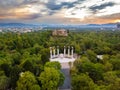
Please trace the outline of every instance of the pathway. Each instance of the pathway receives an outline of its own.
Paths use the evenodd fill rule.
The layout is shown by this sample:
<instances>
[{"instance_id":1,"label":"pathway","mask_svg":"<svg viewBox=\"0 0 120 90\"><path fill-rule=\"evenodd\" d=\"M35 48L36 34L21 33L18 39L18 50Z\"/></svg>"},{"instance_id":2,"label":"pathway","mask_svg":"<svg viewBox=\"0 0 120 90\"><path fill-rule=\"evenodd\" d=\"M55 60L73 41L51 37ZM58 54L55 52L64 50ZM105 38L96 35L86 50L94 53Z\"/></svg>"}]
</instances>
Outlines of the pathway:
<instances>
[{"instance_id":1,"label":"pathway","mask_svg":"<svg viewBox=\"0 0 120 90\"><path fill-rule=\"evenodd\" d=\"M70 70L69 65L68 63L61 63L62 69L61 70L65 76L65 78L63 86L59 87L59 90L71 90L71 83L70 72L69 74Z\"/></svg>"}]
</instances>

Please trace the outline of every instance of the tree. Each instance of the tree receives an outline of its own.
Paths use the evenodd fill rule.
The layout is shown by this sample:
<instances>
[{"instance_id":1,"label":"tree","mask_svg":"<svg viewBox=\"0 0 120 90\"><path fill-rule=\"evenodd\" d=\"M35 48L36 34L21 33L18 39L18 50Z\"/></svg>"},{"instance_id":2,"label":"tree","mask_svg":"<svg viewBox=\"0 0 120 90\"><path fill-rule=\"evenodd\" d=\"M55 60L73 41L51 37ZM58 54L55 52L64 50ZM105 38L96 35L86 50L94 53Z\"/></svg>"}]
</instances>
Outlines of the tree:
<instances>
[{"instance_id":1,"label":"tree","mask_svg":"<svg viewBox=\"0 0 120 90\"><path fill-rule=\"evenodd\" d=\"M20 64L21 54L18 52L15 53L11 55L11 56L13 60L15 65L18 64Z\"/></svg>"},{"instance_id":2,"label":"tree","mask_svg":"<svg viewBox=\"0 0 120 90\"><path fill-rule=\"evenodd\" d=\"M35 84L36 85L31 86L30 90L41 90L39 85Z\"/></svg>"},{"instance_id":3,"label":"tree","mask_svg":"<svg viewBox=\"0 0 120 90\"><path fill-rule=\"evenodd\" d=\"M34 75L35 74L30 73L32 72L27 71L26 72L22 72L20 75L18 82L17 80L17 85L16 90L32 90L30 89L34 87L31 86L37 85L37 81Z\"/></svg>"},{"instance_id":4,"label":"tree","mask_svg":"<svg viewBox=\"0 0 120 90\"><path fill-rule=\"evenodd\" d=\"M41 65L35 65L34 68L34 75L39 76L40 74L44 69L43 65L39 64Z\"/></svg>"},{"instance_id":5,"label":"tree","mask_svg":"<svg viewBox=\"0 0 120 90\"><path fill-rule=\"evenodd\" d=\"M95 90L96 85L94 83L91 78L87 75L82 73L83 74L73 76L72 79L72 90Z\"/></svg>"},{"instance_id":6,"label":"tree","mask_svg":"<svg viewBox=\"0 0 120 90\"><path fill-rule=\"evenodd\" d=\"M115 72L111 71L104 73L104 80L107 85L109 85L111 83L115 82L117 78L117 76Z\"/></svg>"},{"instance_id":7,"label":"tree","mask_svg":"<svg viewBox=\"0 0 120 90\"><path fill-rule=\"evenodd\" d=\"M104 74L104 80L107 86L108 85L109 86L109 90L120 90L120 85L119 87L120 83L120 78L118 78L115 72L111 71L107 72Z\"/></svg>"},{"instance_id":8,"label":"tree","mask_svg":"<svg viewBox=\"0 0 120 90\"><path fill-rule=\"evenodd\" d=\"M4 62L1 66L1 68L5 73L6 76L9 77L11 68L9 64L5 63Z\"/></svg>"},{"instance_id":9,"label":"tree","mask_svg":"<svg viewBox=\"0 0 120 90\"><path fill-rule=\"evenodd\" d=\"M80 62L82 63L76 65L78 66L76 67L80 73L89 73L87 74L91 77L89 78L92 78L94 82L95 82L102 79L103 77L102 73L103 75L103 69L104 71L103 65L98 63L96 64L86 61L87 62L83 61L85 62Z\"/></svg>"},{"instance_id":10,"label":"tree","mask_svg":"<svg viewBox=\"0 0 120 90\"><path fill-rule=\"evenodd\" d=\"M91 50L87 50L87 56L90 61L94 63L98 62L97 61L97 58L95 53Z\"/></svg>"},{"instance_id":11,"label":"tree","mask_svg":"<svg viewBox=\"0 0 120 90\"><path fill-rule=\"evenodd\" d=\"M113 70L120 70L120 59L116 58L113 59L112 60L111 58L110 63L112 63L113 67Z\"/></svg>"},{"instance_id":12,"label":"tree","mask_svg":"<svg viewBox=\"0 0 120 90\"><path fill-rule=\"evenodd\" d=\"M0 76L0 90L7 90L8 87L10 82L8 81L10 81L9 78L4 75Z\"/></svg>"},{"instance_id":13,"label":"tree","mask_svg":"<svg viewBox=\"0 0 120 90\"><path fill-rule=\"evenodd\" d=\"M113 85L112 83L109 90L120 90L120 78L118 78L114 81L116 82L113 82Z\"/></svg>"},{"instance_id":14,"label":"tree","mask_svg":"<svg viewBox=\"0 0 120 90\"><path fill-rule=\"evenodd\" d=\"M105 48L104 46L104 50L103 50L105 54L111 54L111 49L110 48L106 46Z\"/></svg>"},{"instance_id":15,"label":"tree","mask_svg":"<svg viewBox=\"0 0 120 90\"><path fill-rule=\"evenodd\" d=\"M107 71L112 71L113 70L113 66L110 62L106 62L104 65L104 70Z\"/></svg>"},{"instance_id":16,"label":"tree","mask_svg":"<svg viewBox=\"0 0 120 90\"><path fill-rule=\"evenodd\" d=\"M38 54L43 47L42 48L39 44L35 44L33 48L31 53L36 54Z\"/></svg>"},{"instance_id":17,"label":"tree","mask_svg":"<svg viewBox=\"0 0 120 90\"><path fill-rule=\"evenodd\" d=\"M22 72L22 68L18 67L20 66L15 66L11 69L10 76L10 82L13 82L11 84L11 88L15 89L16 85L17 80L18 82L20 72Z\"/></svg>"},{"instance_id":18,"label":"tree","mask_svg":"<svg viewBox=\"0 0 120 90\"><path fill-rule=\"evenodd\" d=\"M75 51L77 54L81 54L81 49L79 44L75 44Z\"/></svg>"},{"instance_id":19,"label":"tree","mask_svg":"<svg viewBox=\"0 0 120 90\"><path fill-rule=\"evenodd\" d=\"M59 62L55 61L53 62L47 62L45 65L45 67L52 67L58 70L62 69L61 68L61 66Z\"/></svg>"},{"instance_id":20,"label":"tree","mask_svg":"<svg viewBox=\"0 0 120 90\"><path fill-rule=\"evenodd\" d=\"M108 63L108 62L110 58L110 56L108 55L103 55L103 57L102 55L103 59L101 59L101 63L105 64Z\"/></svg>"},{"instance_id":21,"label":"tree","mask_svg":"<svg viewBox=\"0 0 120 90\"><path fill-rule=\"evenodd\" d=\"M42 73L40 74L39 79L41 82L42 86L42 90L57 90L59 85L60 83L61 85L61 75L59 71L54 68L50 67L52 68L49 67L46 67ZM63 81L62 80L62 82L63 82Z\"/></svg>"},{"instance_id":22,"label":"tree","mask_svg":"<svg viewBox=\"0 0 120 90\"><path fill-rule=\"evenodd\" d=\"M48 62L49 61L49 57L50 53L49 54L49 49L44 49L42 50L41 51L41 58L43 66L46 62Z\"/></svg>"},{"instance_id":23,"label":"tree","mask_svg":"<svg viewBox=\"0 0 120 90\"><path fill-rule=\"evenodd\" d=\"M28 60L26 60L23 65L24 70L27 71L33 72L34 68L33 69L33 64Z\"/></svg>"}]
</instances>

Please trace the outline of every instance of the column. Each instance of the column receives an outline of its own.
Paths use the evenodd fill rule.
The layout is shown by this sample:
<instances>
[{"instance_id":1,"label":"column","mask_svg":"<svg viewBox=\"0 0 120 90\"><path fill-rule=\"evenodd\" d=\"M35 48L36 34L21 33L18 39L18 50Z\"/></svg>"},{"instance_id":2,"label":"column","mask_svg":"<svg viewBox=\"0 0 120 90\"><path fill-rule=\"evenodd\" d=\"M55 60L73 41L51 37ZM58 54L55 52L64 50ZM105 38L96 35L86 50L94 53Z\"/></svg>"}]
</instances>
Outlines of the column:
<instances>
[{"instance_id":1,"label":"column","mask_svg":"<svg viewBox=\"0 0 120 90\"><path fill-rule=\"evenodd\" d=\"M59 46L57 46L57 56L59 56Z\"/></svg>"},{"instance_id":2,"label":"column","mask_svg":"<svg viewBox=\"0 0 120 90\"><path fill-rule=\"evenodd\" d=\"M54 46L53 53L54 58L55 56L55 48Z\"/></svg>"},{"instance_id":3,"label":"column","mask_svg":"<svg viewBox=\"0 0 120 90\"><path fill-rule=\"evenodd\" d=\"M52 47L50 47L50 57L52 60Z\"/></svg>"},{"instance_id":4,"label":"column","mask_svg":"<svg viewBox=\"0 0 120 90\"><path fill-rule=\"evenodd\" d=\"M70 55L70 46L68 46L68 58Z\"/></svg>"},{"instance_id":5,"label":"column","mask_svg":"<svg viewBox=\"0 0 120 90\"><path fill-rule=\"evenodd\" d=\"M64 58L66 55L66 47L64 45Z\"/></svg>"},{"instance_id":6,"label":"column","mask_svg":"<svg viewBox=\"0 0 120 90\"><path fill-rule=\"evenodd\" d=\"M73 46L71 52L71 56L73 59Z\"/></svg>"}]
</instances>

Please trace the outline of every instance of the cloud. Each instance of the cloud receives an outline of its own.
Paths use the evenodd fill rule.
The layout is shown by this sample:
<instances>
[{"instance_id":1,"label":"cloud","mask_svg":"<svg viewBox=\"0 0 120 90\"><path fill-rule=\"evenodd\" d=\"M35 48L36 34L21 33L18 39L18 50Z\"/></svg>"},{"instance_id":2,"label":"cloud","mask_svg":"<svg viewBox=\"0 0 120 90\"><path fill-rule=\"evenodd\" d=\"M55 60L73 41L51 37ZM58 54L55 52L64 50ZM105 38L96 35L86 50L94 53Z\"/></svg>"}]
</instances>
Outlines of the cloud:
<instances>
[{"instance_id":1,"label":"cloud","mask_svg":"<svg viewBox=\"0 0 120 90\"><path fill-rule=\"evenodd\" d=\"M111 7L107 7L98 11L95 15L99 17L103 17L108 15L117 14L115 13L120 13L119 9L120 11L120 4L116 4L118 5L115 5Z\"/></svg>"},{"instance_id":2,"label":"cloud","mask_svg":"<svg viewBox=\"0 0 120 90\"><path fill-rule=\"evenodd\" d=\"M13 13L8 13L4 14L0 14L0 19L4 19L2 20L7 19L11 19L9 18L14 19L23 19L27 20L31 19L29 20L35 19L41 17L41 15L39 14L17 14L17 15Z\"/></svg>"},{"instance_id":3,"label":"cloud","mask_svg":"<svg viewBox=\"0 0 120 90\"><path fill-rule=\"evenodd\" d=\"M107 15L99 17L99 18L104 19L116 19L114 20L119 19L120 19L120 13L114 13L116 14Z\"/></svg>"},{"instance_id":4,"label":"cloud","mask_svg":"<svg viewBox=\"0 0 120 90\"><path fill-rule=\"evenodd\" d=\"M69 8L74 7L74 4L78 3L76 2L62 2L58 4L57 3L52 1L51 3L51 1L47 3L46 6L48 9L53 10L59 10L63 8Z\"/></svg>"},{"instance_id":5,"label":"cloud","mask_svg":"<svg viewBox=\"0 0 120 90\"><path fill-rule=\"evenodd\" d=\"M114 20L112 19L120 19L120 1L118 0L0 0L0 20L5 21L3 20L8 21L6 20L10 21L13 20L33 22L46 22L46 24L49 20L49 23L92 23L97 22L95 23L110 22Z\"/></svg>"},{"instance_id":6,"label":"cloud","mask_svg":"<svg viewBox=\"0 0 120 90\"><path fill-rule=\"evenodd\" d=\"M0 0L0 9L5 9L9 10L9 9L21 6L23 4L24 0Z\"/></svg>"},{"instance_id":7,"label":"cloud","mask_svg":"<svg viewBox=\"0 0 120 90\"><path fill-rule=\"evenodd\" d=\"M27 20L32 19L30 20L35 19L41 17L41 15L37 14L28 14L30 15L25 15L22 17L20 18L23 19L29 19Z\"/></svg>"},{"instance_id":8,"label":"cloud","mask_svg":"<svg viewBox=\"0 0 120 90\"><path fill-rule=\"evenodd\" d=\"M113 2L109 2L99 5L95 5L88 8L94 12L98 12L96 11L103 9L107 7L111 7L115 5L115 3Z\"/></svg>"}]
</instances>

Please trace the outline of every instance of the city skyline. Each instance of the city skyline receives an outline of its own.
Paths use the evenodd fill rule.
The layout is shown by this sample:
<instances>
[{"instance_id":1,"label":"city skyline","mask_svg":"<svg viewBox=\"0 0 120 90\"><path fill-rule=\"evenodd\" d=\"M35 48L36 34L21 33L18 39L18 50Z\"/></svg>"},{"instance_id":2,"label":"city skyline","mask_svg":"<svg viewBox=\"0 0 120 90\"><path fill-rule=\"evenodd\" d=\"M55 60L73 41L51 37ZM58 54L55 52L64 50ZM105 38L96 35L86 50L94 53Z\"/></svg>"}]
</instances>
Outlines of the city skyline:
<instances>
[{"instance_id":1,"label":"city skyline","mask_svg":"<svg viewBox=\"0 0 120 90\"><path fill-rule=\"evenodd\" d=\"M120 1L118 0L0 0L1 4L0 2L0 22L7 23L12 22L29 23L33 23L37 24L40 23L59 24L92 24L90 23L98 24L109 23L113 23L120 22Z\"/></svg>"}]
</instances>

